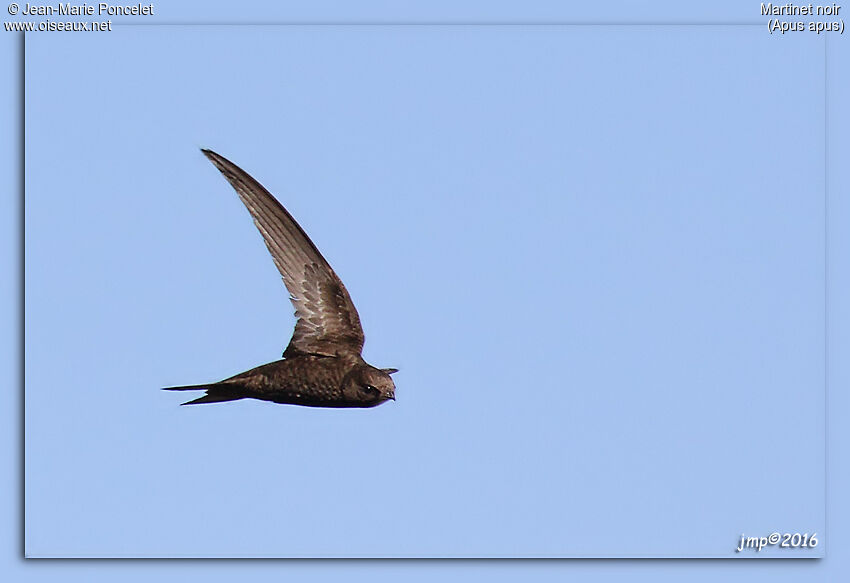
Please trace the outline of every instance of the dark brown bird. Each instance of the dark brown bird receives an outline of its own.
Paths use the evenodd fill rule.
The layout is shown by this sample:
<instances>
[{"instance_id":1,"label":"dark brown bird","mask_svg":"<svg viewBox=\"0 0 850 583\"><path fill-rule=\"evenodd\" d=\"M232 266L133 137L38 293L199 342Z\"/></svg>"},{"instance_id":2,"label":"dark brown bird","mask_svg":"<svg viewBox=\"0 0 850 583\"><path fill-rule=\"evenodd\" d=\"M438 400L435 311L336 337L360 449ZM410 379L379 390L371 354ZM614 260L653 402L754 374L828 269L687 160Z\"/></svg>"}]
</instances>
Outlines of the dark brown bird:
<instances>
[{"instance_id":1,"label":"dark brown bird","mask_svg":"<svg viewBox=\"0 0 850 583\"><path fill-rule=\"evenodd\" d=\"M390 376L396 369L378 369L366 363L361 356L364 338L358 314L343 284L306 234L279 202L259 183L232 162L210 150L202 149L204 153L231 184L250 213L265 242L289 292L296 316L295 330L281 360L260 366L216 383L165 388L165 390L206 390L206 395L183 404L211 403L251 398L279 403L321 407L372 407L394 398L395 386Z\"/></svg>"}]
</instances>

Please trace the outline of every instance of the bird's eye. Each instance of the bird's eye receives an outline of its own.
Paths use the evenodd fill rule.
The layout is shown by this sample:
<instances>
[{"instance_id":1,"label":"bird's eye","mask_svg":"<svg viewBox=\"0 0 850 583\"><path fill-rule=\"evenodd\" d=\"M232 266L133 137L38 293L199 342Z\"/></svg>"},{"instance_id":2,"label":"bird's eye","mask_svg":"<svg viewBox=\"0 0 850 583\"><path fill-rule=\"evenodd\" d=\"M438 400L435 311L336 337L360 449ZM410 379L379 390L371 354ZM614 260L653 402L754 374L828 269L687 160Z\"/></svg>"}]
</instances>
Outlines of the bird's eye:
<instances>
[{"instance_id":1,"label":"bird's eye","mask_svg":"<svg viewBox=\"0 0 850 583\"><path fill-rule=\"evenodd\" d=\"M371 385L364 385L364 390L369 393L379 393L378 389Z\"/></svg>"}]
</instances>

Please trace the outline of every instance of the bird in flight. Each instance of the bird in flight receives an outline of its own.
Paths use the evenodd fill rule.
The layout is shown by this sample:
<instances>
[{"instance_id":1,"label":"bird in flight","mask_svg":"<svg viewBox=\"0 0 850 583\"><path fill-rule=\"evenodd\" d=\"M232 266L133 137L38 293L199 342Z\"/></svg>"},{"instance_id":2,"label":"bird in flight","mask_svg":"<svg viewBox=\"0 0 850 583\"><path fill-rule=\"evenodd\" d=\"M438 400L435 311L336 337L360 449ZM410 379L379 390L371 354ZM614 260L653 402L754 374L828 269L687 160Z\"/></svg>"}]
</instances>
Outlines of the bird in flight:
<instances>
[{"instance_id":1,"label":"bird in flight","mask_svg":"<svg viewBox=\"0 0 850 583\"><path fill-rule=\"evenodd\" d=\"M216 383L165 388L172 391L205 390L206 395L182 404L212 403L251 398L279 403L318 407L373 407L395 398L395 385L390 375L398 370L390 368L378 369L366 363L361 355L364 337L358 314L342 282L303 230L281 204L257 181L229 160L208 149L201 150L231 184L253 218L281 275L295 310L296 321L294 333L281 359L252 369Z\"/></svg>"}]
</instances>

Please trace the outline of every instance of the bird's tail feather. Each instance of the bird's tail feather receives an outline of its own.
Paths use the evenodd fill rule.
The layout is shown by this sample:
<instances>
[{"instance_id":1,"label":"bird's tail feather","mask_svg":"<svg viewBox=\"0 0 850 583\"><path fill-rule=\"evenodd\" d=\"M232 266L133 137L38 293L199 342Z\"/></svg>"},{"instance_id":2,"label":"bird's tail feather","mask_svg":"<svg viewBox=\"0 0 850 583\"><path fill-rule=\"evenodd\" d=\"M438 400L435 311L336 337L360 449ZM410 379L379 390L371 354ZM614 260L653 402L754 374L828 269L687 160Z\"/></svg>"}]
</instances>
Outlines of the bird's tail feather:
<instances>
[{"instance_id":1,"label":"bird's tail feather","mask_svg":"<svg viewBox=\"0 0 850 583\"><path fill-rule=\"evenodd\" d=\"M244 398L245 394L240 394L239 387L231 383L213 383L213 384L167 387L162 390L176 391L199 390L206 390L207 394L199 398L183 403L183 405L223 402L237 400Z\"/></svg>"}]
</instances>

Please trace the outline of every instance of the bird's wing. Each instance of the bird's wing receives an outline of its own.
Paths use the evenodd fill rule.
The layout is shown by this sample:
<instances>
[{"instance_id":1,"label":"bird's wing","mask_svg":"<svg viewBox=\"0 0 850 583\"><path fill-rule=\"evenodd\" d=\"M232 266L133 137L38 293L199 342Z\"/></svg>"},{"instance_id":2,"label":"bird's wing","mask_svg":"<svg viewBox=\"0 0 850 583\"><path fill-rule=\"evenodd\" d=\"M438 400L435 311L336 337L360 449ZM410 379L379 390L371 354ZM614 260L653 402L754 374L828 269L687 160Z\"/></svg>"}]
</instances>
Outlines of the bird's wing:
<instances>
[{"instance_id":1,"label":"bird's wing","mask_svg":"<svg viewBox=\"0 0 850 583\"><path fill-rule=\"evenodd\" d=\"M203 149L204 153L229 181L252 216L280 273L289 292L297 320L293 336L283 355L289 357L304 354L335 356L350 353L360 354L363 346L364 336L358 314L343 284L306 234L280 203L259 183L239 167L211 150Z\"/></svg>"}]
</instances>

